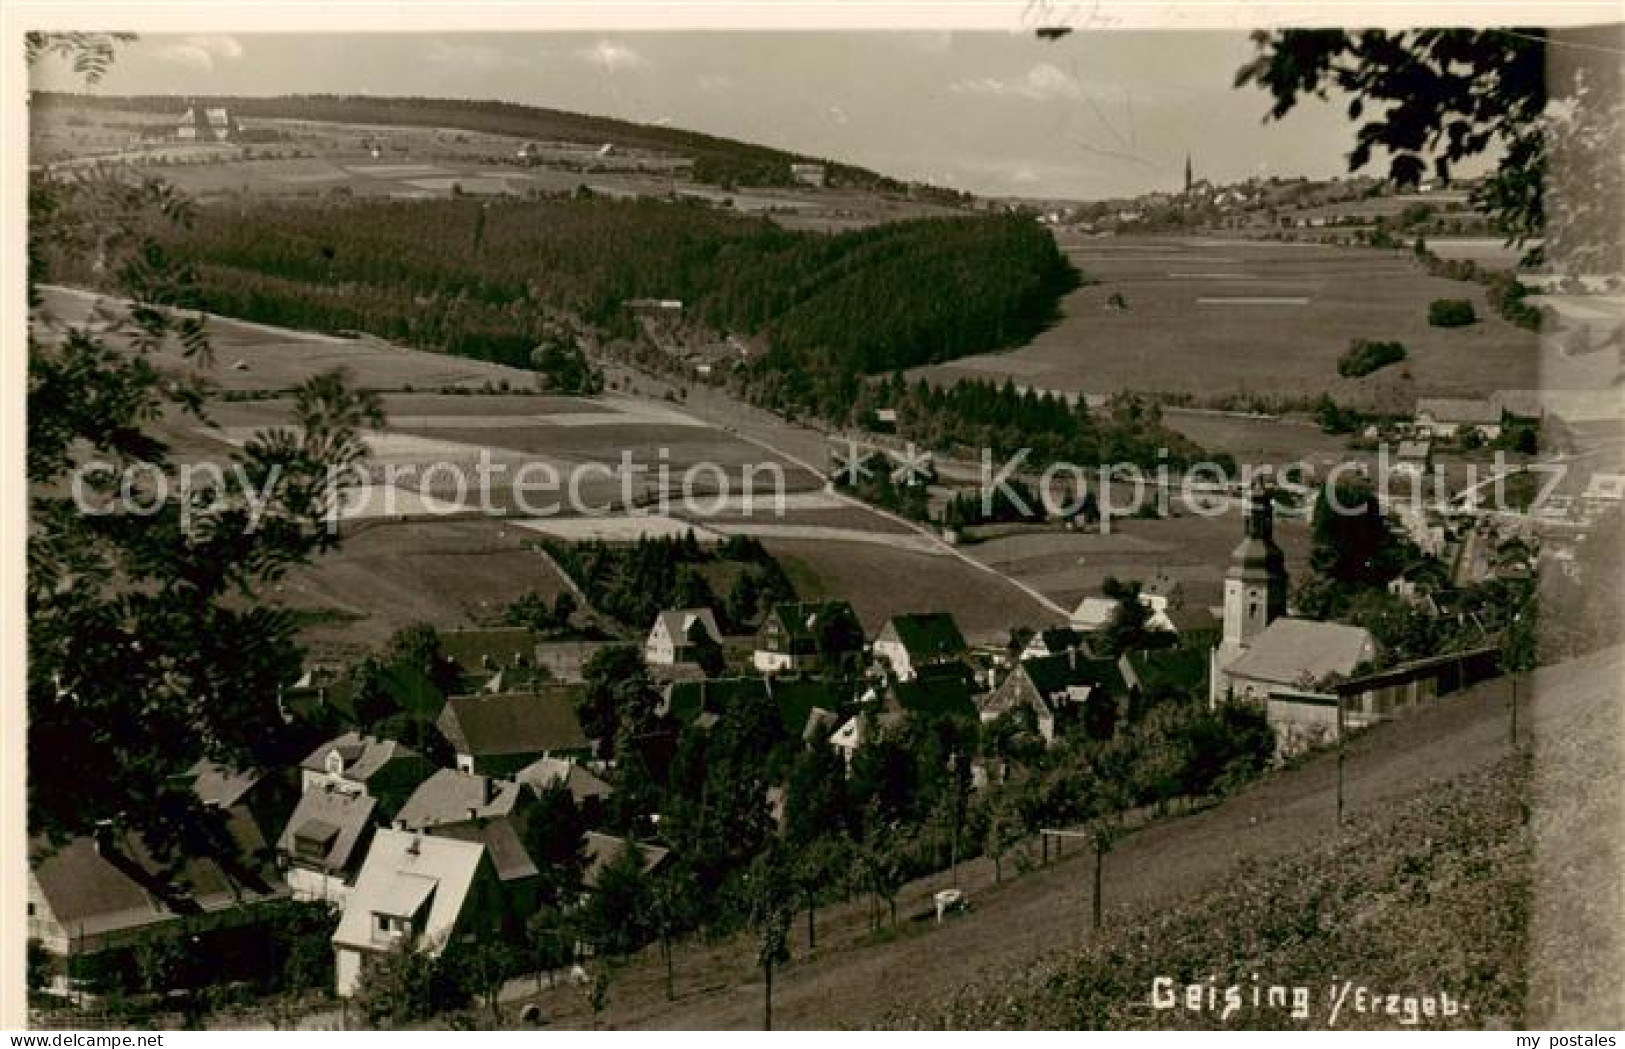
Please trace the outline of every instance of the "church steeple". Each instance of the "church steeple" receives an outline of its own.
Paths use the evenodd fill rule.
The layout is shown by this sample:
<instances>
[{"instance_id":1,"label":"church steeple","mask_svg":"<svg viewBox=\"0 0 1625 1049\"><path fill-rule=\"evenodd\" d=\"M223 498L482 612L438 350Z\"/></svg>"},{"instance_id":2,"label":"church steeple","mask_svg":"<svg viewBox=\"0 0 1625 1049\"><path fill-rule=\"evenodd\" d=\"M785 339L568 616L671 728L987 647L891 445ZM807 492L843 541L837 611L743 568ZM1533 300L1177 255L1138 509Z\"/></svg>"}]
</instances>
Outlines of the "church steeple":
<instances>
[{"instance_id":1,"label":"church steeple","mask_svg":"<svg viewBox=\"0 0 1625 1049\"><path fill-rule=\"evenodd\" d=\"M1244 538L1233 551L1224 586L1223 648L1235 653L1243 649L1275 619L1285 614L1288 583L1284 555L1273 539L1273 494L1266 488L1258 485L1246 494Z\"/></svg>"},{"instance_id":2,"label":"church steeple","mask_svg":"<svg viewBox=\"0 0 1625 1049\"><path fill-rule=\"evenodd\" d=\"M1184 178L1184 189L1186 194L1190 193L1193 187L1193 173L1191 156L1189 151L1185 159Z\"/></svg>"}]
</instances>

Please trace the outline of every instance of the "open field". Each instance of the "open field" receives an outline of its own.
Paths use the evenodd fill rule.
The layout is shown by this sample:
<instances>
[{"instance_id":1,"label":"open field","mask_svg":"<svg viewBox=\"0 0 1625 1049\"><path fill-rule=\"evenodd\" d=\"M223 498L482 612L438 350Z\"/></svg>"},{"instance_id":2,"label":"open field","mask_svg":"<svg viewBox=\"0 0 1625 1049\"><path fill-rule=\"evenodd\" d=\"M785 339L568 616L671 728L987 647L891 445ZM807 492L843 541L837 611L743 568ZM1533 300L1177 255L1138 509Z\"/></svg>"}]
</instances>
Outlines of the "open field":
<instances>
[{"instance_id":1,"label":"open field","mask_svg":"<svg viewBox=\"0 0 1625 1049\"><path fill-rule=\"evenodd\" d=\"M339 613L344 619L319 624L305 631L304 641L316 656L342 656L382 644L395 629L420 621L447 628L489 625L498 621L505 606L531 590L552 599L567 586L549 559L529 548L539 537L507 522L477 520L439 520L420 523L363 523L346 526L341 547L294 571L261 596L283 606L307 611Z\"/></svg>"},{"instance_id":2,"label":"open field","mask_svg":"<svg viewBox=\"0 0 1625 1049\"><path fill-rule=\"evenodd\" d=\"M1243 536L1240 512L1234 509L1218 517L1185 516L1161 520L1118 519L1112 522L1112 532L1045 530L1004 535L967 546L965 552L1070 608L1086 595L1099 595L1101 582L1109 575L1146 582L1162 571L1182 584L1187 602L1197 606L1214 605L1221 599L1223 578L1231 553ZM1302 579L1306 573L1309 541L1307 524L1301 520L1277 519L1275 533L1294 579Z\"/></svg>"},{"instance_id":3,"label":"open field","mask_svg":"<svg viewBox=\"0 0 1625 1049\"><path fill-rule=\"evenodd\" d=\"M1002 641L1014 625L1045 626L1058 619L1019 589L948 554L916 552L872 543L839 543L821 539L764 537L763 544L781 563L804 599L839 598L850 602L872 637L890 616L903 613L938 610L951 612L967 635L995 636Z\"/></svg>"},{"instance_id":4,"label":"open field","mask_svg":"<svg viewBox=\"0 0 1625 1049\"><path fill-rule=\"evenodd\" d=\"M377 390L460 388L479 389L504 383L515 389L534 389L535 373L475 360L394 346L372 338L344 338L284 329L211 315L206 326L215 360L205 374L221 391L286 391L318 373L341 367L349 371L355 385ZM45 309L66 322L80 324L87 320L100 296L71 289L47 288L43 294ZM156 367L180 371L192 370L197 366L179 353L165 351L152 357Z\"/></svg>"},{"instance_id":5,"label":"open field","mask_svg":"<svg viewBox=\"0 0 1625 1049\"><path fill-rule=\"evenodd\" d=\"M1476 284L1426 277L1403 253L1235 239L1123 237L1061 241L1068 255L1095 284L1084 286L1063 299L1061 320L1023 348L921 369L934 379L991 378L1049 390L1103 394L1121 390L1164 391L1207 397L1245 394L1309 398L1326 390L1342 403L1409 408L1417 396L1486 394L1496 389L1536 386L1540 372L1539 340L1493 316ZM1357 380L1338 377L1336 361L1354 338L1400 340L1410 349L1410 359ZM1425 319L1429 301L1439 298L1474 299L1482 320L1460 330L1431 328ZM1122 294L1128 308L1115 312L1106 306L1112 294Z\"/></svg>"},{"instance_id":6,"label":"open field","mask_svg":"<svg viewBox=\"0 0 1625 1049\"><path fill-rule=\"evenodd\" d=\"M692 180L692 159L673 150L615 141L538 141L535 135L511 135L449 127L407 126L266 117L242 118L244 129L281 136L274 141L239 144L178 142L168 135L182 104L178 98L170 113L54 105L39 111L30 125L31 159L58 167L94 164L124 166L161 178L199 200L247 197L318 200L371 198L428 199L454 195L516 197L586 191L609 197L681 197L747 214L768 215L788 227L832 231L921 216L954 213L941 206L862 190L803 186L726 190Z\"/></svg>"}]
</instances>

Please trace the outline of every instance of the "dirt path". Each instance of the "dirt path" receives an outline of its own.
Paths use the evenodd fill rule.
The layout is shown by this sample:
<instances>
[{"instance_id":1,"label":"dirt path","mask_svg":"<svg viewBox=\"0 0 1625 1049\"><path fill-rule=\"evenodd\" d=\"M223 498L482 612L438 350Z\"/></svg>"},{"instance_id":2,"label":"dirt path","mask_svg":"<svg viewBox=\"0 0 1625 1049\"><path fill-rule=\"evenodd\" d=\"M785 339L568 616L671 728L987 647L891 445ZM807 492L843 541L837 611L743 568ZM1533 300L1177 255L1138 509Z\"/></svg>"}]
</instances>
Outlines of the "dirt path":
<instances>
[{"instance_id":1,"label":"dirt path","mask_svg":"<svg viewBox=\"0 0 1625 1049\"><path fill-rule=\"evenodd\" d=\"M795 961L775 976L774 1026L789 1028L865 1027L880 1024L896 1007L938 1001L978 975L1019 966L1087 935L1092 859L1086 848L1034 872L1012 879L994 887L991 864L981 860L961 865L961 881L974 905L970 913L935 926L926 915L930 892L949 883L945 874L912 885L900 901L900 929L886 943L868 934L865 903L830 909L820 918L818 954L807 961L802 922L792 930ZM1214 809L1154 824L1126 838L1108 860L1105 879L1106 920L1124 902L1175 901L1222 877L1234 876L1243 860L1266 863L1334 830L1336 758L1327 753L1272 777ZM1508 748L1509 683L1500 679L1378 727L1350 744L1344 788L1350 819L1426 792L1429 785L1493 764ZM616 1027L716 1029L760 1026L763 988L749 961L749 944L742 939L711 947L690 947L678 953L678 1002L664 1001L664 973L652 951L616 975L605 1022ZM1625 650L1543 671L1521 690L1536 735L1562 725L1578 707L1600 700L1596 680L1618 682L1625 671ZM555 1026L588 1025L592 1020L575 995L547 999L543 1006Z\"/></svg>"}]
</instances>

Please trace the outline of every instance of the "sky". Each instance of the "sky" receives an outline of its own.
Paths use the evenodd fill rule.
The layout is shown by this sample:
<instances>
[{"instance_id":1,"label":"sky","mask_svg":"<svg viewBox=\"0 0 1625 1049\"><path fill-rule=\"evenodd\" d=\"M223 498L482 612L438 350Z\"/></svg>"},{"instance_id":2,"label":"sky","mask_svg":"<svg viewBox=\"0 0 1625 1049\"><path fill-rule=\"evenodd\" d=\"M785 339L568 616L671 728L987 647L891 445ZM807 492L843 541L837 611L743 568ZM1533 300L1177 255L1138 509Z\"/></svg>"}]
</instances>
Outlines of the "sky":
<instances>
[{"instance_id":1,"label":"sky","mask_svg":"<svg viewBox=\"0 0 1625 1049\"><path fill-rule=\"evenodd\" d=\"M1254 52L1244 31L1082 31L1052 42L1013 32L830 32L647 31L611 33L383 33L147 35L124 49L96 91L108 94L256 95L331 93L495 99L695 129L864 166L900 178L926 181L983 194L1060 199L1096 199L1180 188L1187 152L1199 177L1227 183L1254 175L1325 177L1343 173L1354 130L1338 105L1311 100L1279 122L1263 123L1268 99L1259 88L1234 89L1233 74ZM34 70L35 87L81 91L83 84L53 61Z\"/></svg>"}]
</instances>

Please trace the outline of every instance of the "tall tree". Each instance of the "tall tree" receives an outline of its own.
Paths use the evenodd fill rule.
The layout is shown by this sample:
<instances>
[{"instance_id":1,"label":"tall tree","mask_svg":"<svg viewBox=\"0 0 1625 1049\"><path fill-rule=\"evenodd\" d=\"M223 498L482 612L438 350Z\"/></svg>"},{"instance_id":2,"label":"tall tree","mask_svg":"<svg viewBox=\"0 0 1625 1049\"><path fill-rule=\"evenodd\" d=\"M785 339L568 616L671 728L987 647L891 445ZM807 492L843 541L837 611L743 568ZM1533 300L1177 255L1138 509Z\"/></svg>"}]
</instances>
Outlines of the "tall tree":
<instances>
[{"instance_id":1,"label":"tall tree","mask_svg":"<svg viewBox=\"0 0 1625 1049\"><path fill-rule=\"evenodd\" d=\"M377 398L350 390L337 372L312 378L296 390L290 425L254 435L216 474L181 473L155 429L163 419L206 425L211 355L192 270L158 243L165 228L188 224L192 208L164 184L98 174L72 180L35 174L29 189L27 476L30 489L27 557L29 817L32 830L58 836L87 832L101 820L120 819L161 851L217 836L178 774L205 756L241 768L264 768L284 759L277 742L286 738L276 696L298 676L299 659L292 618L253 599L287 570L336 544L335 515L366 454L360 432L383 422ZM68 260L95 266L121 295L78 324L52 315L39 289ZM120 38L98 34L34 35L28 38L28 56L63 53L87 73L106 67ZM182 367L160 366L162 350L179 350Z\"/></svg>"}]
</instances>

